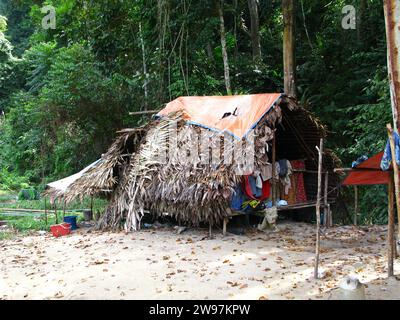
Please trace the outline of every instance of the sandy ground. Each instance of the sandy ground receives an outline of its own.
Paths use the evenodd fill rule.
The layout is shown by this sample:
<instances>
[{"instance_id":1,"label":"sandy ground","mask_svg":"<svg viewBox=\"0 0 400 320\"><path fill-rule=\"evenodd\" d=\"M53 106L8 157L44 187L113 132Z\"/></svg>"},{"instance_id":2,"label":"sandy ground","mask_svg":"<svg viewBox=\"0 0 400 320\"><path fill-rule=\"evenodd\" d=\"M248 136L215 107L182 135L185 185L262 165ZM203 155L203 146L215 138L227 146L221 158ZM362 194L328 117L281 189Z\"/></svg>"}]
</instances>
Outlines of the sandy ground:
<instances>
[{"instance_id":1,"label":"sandy ground","mask_svg":"<svg viewBox=\"0 0 400 320\"><path fill-rule=\"evenodd\" d=\"M272 234L250 231L245 236L230 235L224 237L216 231L212 240L207 237L207 230L191 229L179 235L172 228L150 229L134 233L93 233L83 229L69 236L56 238L49 235L24 237L0 242L0 299L332 299L336 297L338 282L346 275L355 273L366 286L367 299L400 299L400 282L395 278L391 280L386 280L386 228L376 226L360 228L352 227L336 227L328 230L322 238L321 267L325 274L323 279L313 280L314 242L314 227L308 224L296 223L279 224L280 231ZM395 261L395 274L400 275L400 260Z\"/></svg>"}]
</instances>

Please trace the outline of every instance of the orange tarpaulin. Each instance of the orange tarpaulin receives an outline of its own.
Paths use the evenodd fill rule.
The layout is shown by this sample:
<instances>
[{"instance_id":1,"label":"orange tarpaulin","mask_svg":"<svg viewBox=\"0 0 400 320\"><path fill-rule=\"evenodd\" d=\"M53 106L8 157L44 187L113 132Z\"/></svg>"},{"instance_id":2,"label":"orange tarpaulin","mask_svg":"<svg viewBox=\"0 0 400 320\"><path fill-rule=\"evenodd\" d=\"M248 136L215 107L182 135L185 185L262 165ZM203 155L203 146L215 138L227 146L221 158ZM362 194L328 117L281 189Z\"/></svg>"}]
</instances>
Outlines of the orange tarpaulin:
<instances>
[{"instance_id":1,"label":"orange tarpaulin","mask_svg":"<svg viewBox=\"0 0 400 320\"><path fill-rule=\"evenodd\" d=\"M369 185L388 184L390 180L390 171L381 171L380 165L383 155L383 151L358 165L353 171L351 171L344 181L342 185Z\"/></svg>"},{"instance_id":2,"label":"orange tarpaulin","mask_svg":"<svg viewBox=\"0 0 400 320\"><path fill-rule=\"evenodd\" d=\"M238 95L234 96L208 96L180 97L167 104L165 108L158 113L158 116L166 116L172 112L183 111L184 117L189 123L201 126L212 130L225 131L240 139L246 136L248 132L256 126L261 119L274 105L282 95L278 93L273 94Z\"/></svg>"}]
</instances>

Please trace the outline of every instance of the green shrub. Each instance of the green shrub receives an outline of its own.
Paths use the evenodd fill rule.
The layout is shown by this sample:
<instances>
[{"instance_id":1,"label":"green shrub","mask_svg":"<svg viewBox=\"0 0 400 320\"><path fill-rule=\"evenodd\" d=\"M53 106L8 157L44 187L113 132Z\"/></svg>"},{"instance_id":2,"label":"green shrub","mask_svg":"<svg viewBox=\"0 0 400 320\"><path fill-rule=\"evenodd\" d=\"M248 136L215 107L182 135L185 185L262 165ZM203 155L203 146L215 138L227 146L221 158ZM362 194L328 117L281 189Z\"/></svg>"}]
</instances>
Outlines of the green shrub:
<instances>
[{"instance_id":1,"label":"green shrub","mask_svg":"<svg viewBox=\"0 0 400 320\"><path fill-rule=\"evenodd\" d=\"M18 195L18 200L39 200L40 198L40 196L38 192L33 188L29 188L27 189L21 189Z\"/></svg>"}]
</instances>

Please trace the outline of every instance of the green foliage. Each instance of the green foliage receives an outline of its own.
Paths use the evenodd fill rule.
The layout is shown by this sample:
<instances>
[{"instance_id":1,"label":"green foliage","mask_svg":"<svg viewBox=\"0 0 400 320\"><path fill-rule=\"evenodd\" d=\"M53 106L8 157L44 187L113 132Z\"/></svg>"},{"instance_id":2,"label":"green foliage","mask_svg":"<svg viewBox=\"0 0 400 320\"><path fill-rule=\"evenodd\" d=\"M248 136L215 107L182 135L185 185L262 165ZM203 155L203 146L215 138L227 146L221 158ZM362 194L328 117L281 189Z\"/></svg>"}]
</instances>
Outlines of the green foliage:
<instances>
[{"instance_id":1,"label":"green foliage","mask_svg":"<svg viewBox=\"0 0 400 320\"><path fill-rule=\"evenodd\" d=\"M19 193L18 194L18 200L38 200L40 197L39 193L33 188L24 188L26 189L21 189Z\"/></svg>"}]
</instances>

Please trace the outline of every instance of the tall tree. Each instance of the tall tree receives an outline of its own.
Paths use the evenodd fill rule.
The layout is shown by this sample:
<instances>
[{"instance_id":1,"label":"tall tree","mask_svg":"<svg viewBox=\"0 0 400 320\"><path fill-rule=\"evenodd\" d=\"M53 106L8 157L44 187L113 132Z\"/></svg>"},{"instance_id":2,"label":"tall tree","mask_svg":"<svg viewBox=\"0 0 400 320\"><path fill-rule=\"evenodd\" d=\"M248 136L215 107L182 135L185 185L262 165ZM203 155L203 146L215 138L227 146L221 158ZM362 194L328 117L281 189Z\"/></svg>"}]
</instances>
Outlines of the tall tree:
<instances>
[{"instance_id":1,"label":"tall tree","mask_svg":"<svg viewBox=\"0 0 400 320\"><path fill-rule=\"evenodd\" d=\"M220 32L221 42L222 52L224 67L224 74L226 90L228 95L231 95L232 93L230 79L230 74L228 56L227 50L226 39L225 27L223 11L224 1L222 0L217 2L219 16L220 20Z\"/></svg>"},{"instance_id":2,"label":"tall tree","mask_svg":"<svg viewBox=\"0 0 400 320\"><path fill-rule=\"evenodd\" d=\"M260 61L261 59L261 44L260 42L259 23L258 0L248 0L248 5L250 14L251 26L251 35L252 47L253 59L256 63Z\"/></svg>"},{"instance_id":3,"label":"tall tree","mask_svg":"<svg viewBox=\"0 0 400 320\"><path fill-rule=\"evenodd\" d=\"M391 100L392 104L393 122L396 130L400 129L400 76L399 72L400 54L398 48L400 41L400 4L395 0L384 0L384 8L386 25L387 43L387 51L388 67L390 83Z\"/></svg>"},{"instance_id":4,"label":"tall tree","mask_svg":"<svg viewBox=\"0 0 400 320\"><path fill-rule=\"evenodd\" d=\"M295 48L295 25L294 4L294 0L282 0L283 18L284 25L283 40L283 50L284 72L284 90L286 94L291 96L296 97L296 71Z\"/></svg>"}]
</instances>

